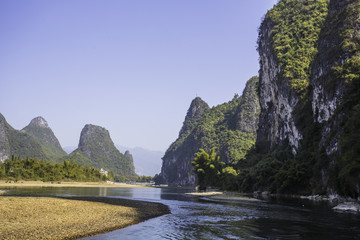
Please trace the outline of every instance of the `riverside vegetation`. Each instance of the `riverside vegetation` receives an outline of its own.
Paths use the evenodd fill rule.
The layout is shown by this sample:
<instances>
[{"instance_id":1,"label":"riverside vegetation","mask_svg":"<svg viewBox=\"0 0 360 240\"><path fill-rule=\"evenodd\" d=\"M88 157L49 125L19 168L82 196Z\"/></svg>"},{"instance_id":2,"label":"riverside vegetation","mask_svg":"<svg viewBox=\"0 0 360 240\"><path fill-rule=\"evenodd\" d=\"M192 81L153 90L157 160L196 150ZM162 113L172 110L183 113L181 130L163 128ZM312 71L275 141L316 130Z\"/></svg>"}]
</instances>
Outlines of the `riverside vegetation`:
<instances>
[{"instance_id":1,"label":"riverside vegetation","mask_svg":"<svg viewBox=\"0 0 360 240\"><path fill-rule=\"evenodd\" d=\"M87 166L82 166L73 162L65 160L63 163L51 163L43 160L39 160L32 158L21 159L17 157L13 156L12 159L5 160L3 164L0 164L0 179L9 181L30 180L42 181L46 182L63 181L97 182L109 180L113 180L113 177L111 173L107 176L101 173L99 169L92 168Z\"/></svg>"}]
</instances>

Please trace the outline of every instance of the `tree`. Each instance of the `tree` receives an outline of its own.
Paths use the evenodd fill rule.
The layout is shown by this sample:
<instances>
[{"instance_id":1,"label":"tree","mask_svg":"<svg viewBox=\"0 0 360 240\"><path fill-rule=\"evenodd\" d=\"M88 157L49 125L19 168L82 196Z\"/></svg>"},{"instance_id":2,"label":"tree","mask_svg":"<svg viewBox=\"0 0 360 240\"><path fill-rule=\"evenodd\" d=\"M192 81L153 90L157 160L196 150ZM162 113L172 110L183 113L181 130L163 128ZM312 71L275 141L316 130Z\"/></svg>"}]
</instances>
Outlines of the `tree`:
<instances>
[{"instance_id":1,"label":"tree","mask_svg":"<svg viewBox=\"0 0 360 240\"><path fill-rule=\"evenodd\" d=\"M194 167L193 173L195 173L197 177L198 181L199 189L202 190L206 190L206 188L211 186L214 187L219 187L222 171L223 166L225 163L220 161L220 155L216 151L215 147L210 150L209 154L201 148L199 153L195 153L195 159L191 163Z\"/></svg>"}]
</instances>

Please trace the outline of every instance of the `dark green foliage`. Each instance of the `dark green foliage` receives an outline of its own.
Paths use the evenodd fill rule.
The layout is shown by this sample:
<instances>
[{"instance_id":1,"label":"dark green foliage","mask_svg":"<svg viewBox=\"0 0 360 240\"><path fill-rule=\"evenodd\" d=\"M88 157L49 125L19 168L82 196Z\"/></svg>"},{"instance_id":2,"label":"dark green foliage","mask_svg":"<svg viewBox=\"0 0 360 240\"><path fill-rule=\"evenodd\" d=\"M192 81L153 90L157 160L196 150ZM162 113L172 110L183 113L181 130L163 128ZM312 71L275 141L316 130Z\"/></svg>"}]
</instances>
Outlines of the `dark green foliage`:
<instances>
[{"instance_id":1,"label":"dark green foliage","mask_svg":"<svg viewBox=\"0 0 360 240\"><path fill-rule=\"evenodd\" d=\"M222 168L225 163L220 161L220 155L216 153L216 148L212 148L208 154L205 150L201 149L199 153L195 153L196 157L191 163L194 168L194 172L197 177L200 190L206 190L207 187L213 186L217 186L221 179Z\"/></svg>"},{"instance_id":2,"label":"dark green foliage","mask_svg":"<svg viewBox=\"0 0 360 240\"><path fill-rule=\"evenodd\" d=\"M341 111L348 113L344 116L343 125L343 131L340 137L339 145L342 154L338 158L338 163L337 167L338 173L338 183L337 187L341 194L357 198L359 195L360 173L360 101L360 75L359 71L360 69L358 66L356 73L357 73L351 80L347 82L348 86L348 92L341 107ZM348 80L347 75L343 76Z\"/></svg>"},{"instance_id":3,"label":"dark green foliage","mask_svg":"<svg viewBox=\"0 0 360 240\"><path fill-rule=\"evenodd\" d=\"M321 125L313 123L304 128L305 136L301 143L301 148L295 156L292 152L291 147L287 144L280 145L270 153L258 153L255 148L247 155L245 160L235 167L240 171L238 178L238 187L240 191L250 192L255 191L269 191L274 193L309 194L325 193L326 191L321 184L321 171L327 169L329 160L322 148L319 149L319 143L321 136ZM302 111L306 112L306 106Z\"/></svg>"},{"instance_id":4,"label":"dark green foliage","mask_svg":"<svg viewBox=\"0 0 360 240\"><path fill-rule=\"evenodd\" d=\"M214 146L218 147L220 151L220 154L226 162L236 162L242 159L250 148L255 144L255 133L248 133L235 128L235 119L237 111L241 101L241 97L235 96L230 102L214 107L206 114L203 117L194 130L195 140L199 141L202 148L206 148L209 149Z\"/></svg>"},{"instance_id":5,"label":"dark green foliage","mask_svg":"<svg viewBox=\"0 0 360 240\"><path fill-rule=\"evenodd\" d=\"M227 166L225 162L220 161L220 155L216 151L216 147L210 149L209 153L202 149L201 148L199 153L195 153L195 159L191 163L194 168L193 172L197 177L199 188L201 190L206 190L207 187L218 187L224 190L237 190L236 181L236 177L239 173L231 166Z\"/></svg>"},{"instance_id":6,"label":"dark green foliage","mask_svg":"<svg viewBox=\"0 0 360 240\"><path fill-rule=\"evenodd\" d=\"M220 155L225 162L235 163L243 159L250 148L255 144L257 123L260 109L258 99L257 89L258 85L258 77L252 77L247 84L242 97L236 94L232 100L226 103L213 107L210 110L205 103L199 104L204 107L200 114L195 118L189 118L189 112L188 113L179 137L170 147L166 152L174 152L186 144L187 141L194 141L200 148L209 149L216 147L219 149ZM193 108L190 106L189 110Z\"/></svg>"},{"instance_id":7,"label":"dark green foliage","mask_svg":"<svg viewBox=\"0 0 360 240\"><path fill-rule=\"evenodd\" d=\"M139 176L136 180L136 182L145 183L149 183L153 181L153 177L149 176Z\"/></svg>"},{"instance_id":8,"label":"dark green foliage","mask_svg":"<svg viewBox=\"0 0 360 240\"><path fill-rule=\"evenodd\" d=\"M157 174L156 173L153 179L155 183L155 185L160 185L164 183L165 181L161 175Z\"/></svg>"},{"instance_id":9,"label":"dark green foliage","mask_svg":"<svg viewBox=\"0 0 360 240\"><path fill-rule=\"evenodd\" d=\"M33 137L26 133L13 129L12 131L9 131L8 137L10 149L11 154L12 154L23 157L32 157L42 159L47 159L47 157L43 150L42 150L41 146Z\"/></svg>"},{"instance_id":10,"label":"dark green foliage","mask_svg":"<svg viewBox=\"0 0 360 240\"><path fill-rule=\"evenodd\" d=\"M11 160L10 159L6 160L3 164L0 164L0 179L17 181L22 180L56 181L86 181L90 182L97 181L105 181L109 179L106 176L100 173L98 169L87 167L81 166L73 162L70 162L66 160L62 163L58 163L54 164L49 162L32 158L21 159L21 158L13 156Z\"/></svg>"},{"instance_id":11,"label":"dark green foliage","mask_svg":"<svg viewBox=\"0 0 360 240\"><path fill-rule=\"evenodd\" d=\"M78 149L73 152L67 157L75 162L80 165L85 166L90 166L96 168L103 168L112 172L113 172L115 180L119 182L127 182L136 180L137 176L134 171L133 163L129 158L119 152L115 149L117 152L114 151L113 158L106 157L105 153L102 156L101 152L96 152L91 159Z\"/></svg>"},{"instance_id":12,"label":"dark green foliage","mask_svg":"<svg viewBox=\"0 0 360 240\"><path fill-rule=\"evenodd\" d=\"M306 91L309 85L312 63L317 53L317 43L322 26L327 15L329 0L311 0L306 1L290 0L281 0L274 8L266 14L265 21L271 20L274 25L271 35L272 42L272 48L275 55L281 66L280 78L288 79L290 87L299 93Z\"/></svg>"}]
</instances>

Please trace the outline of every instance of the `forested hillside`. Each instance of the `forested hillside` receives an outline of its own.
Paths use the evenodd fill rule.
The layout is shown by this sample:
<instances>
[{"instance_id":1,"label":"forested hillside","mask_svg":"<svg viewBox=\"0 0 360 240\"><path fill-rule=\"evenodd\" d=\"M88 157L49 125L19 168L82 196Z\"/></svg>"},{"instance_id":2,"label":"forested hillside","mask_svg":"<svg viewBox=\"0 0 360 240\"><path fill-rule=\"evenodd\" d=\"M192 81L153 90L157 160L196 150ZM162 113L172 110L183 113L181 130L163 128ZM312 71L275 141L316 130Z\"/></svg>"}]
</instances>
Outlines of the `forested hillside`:
<instances>
[{"instance_id":1,"label":"forested hillside","mask_svg":"<svg viewBox=\"0 0 360 240\"><path fill-rule=\"evenodd\" d=\"M160 179L162 178L163 182L172 185L191 185L195 184L195 176L188 173L193 169L191 162L194 158L195 154L201 148L208 149L217 147L223 160L227 163L234 165L242 159L255 143L257 126L259 111L259 105L257 95L258 81L258 77L252 77L247 83L242 96L235 95L233 99L226 103L210 108L202 99L198 97L193 100L188 111L182 128L180 131L178 139L172 144L166 152L164 157Z\"/></svg>"},{"instance_id":2,"label":"forested hillside","mask_svg":"<svg viewBox=\"0 0 360 240\"><path fill-rule=\"evenodd\" d=\"M115 176L116 180L123 181L135 180L137 176L135 172L132 155L128 152L125 154L120 153L114 144L110 137L108 130L99 126L88 124L87 123L82 130L80 137L78 148L72 152L69 156L63 159L69 159L80 165L94 167L99 169L103 168L104 170L112 172Z\"/></svg>"}]
</instances>

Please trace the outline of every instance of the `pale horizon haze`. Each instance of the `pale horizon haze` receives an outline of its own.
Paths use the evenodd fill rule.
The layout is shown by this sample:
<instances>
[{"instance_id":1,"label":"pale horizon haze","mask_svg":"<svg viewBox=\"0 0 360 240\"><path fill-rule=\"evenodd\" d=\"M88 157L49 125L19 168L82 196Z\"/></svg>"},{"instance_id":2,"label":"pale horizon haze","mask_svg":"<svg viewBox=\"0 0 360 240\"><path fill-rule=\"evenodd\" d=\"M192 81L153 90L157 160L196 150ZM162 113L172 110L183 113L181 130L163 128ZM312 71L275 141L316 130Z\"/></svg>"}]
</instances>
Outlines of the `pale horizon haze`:
<instances>
[{"instance_id":1,"label":"pale horizon haze","mask_svg":"<svg viewBox=\"0 0 360 240\"><path fill-rule=\"evenodd\" d=\"M101 0L50 0L1 0L0 5L0 112L11 126L19 130L29 124L32 119L38 116L44 117L63 147L78 145L80 133L85 124L94 124L107 128L114 143L130 147L140 147L164 152L177 137L191 102L198 95L211 107L231 100L235 94L241 95L247 80L259 72L258 55L256 50L258 31L261 21L267 10L272 8L277 0L256 0L252 1L238 0Z\"/></svg>"}]
</instances>

